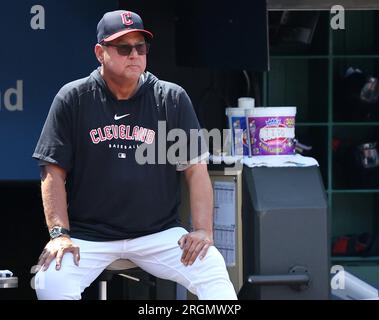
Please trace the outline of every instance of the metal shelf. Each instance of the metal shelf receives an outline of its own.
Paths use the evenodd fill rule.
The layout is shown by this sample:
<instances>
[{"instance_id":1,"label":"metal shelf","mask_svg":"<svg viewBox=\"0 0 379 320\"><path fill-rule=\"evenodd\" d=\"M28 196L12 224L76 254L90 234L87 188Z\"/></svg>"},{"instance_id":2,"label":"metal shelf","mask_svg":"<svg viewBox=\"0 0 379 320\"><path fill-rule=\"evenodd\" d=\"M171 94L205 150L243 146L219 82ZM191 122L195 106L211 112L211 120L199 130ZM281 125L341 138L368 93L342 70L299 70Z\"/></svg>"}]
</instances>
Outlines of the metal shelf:
<instances>
[{"instance_id":1,"label":"metal shelf","mask_svg":"<svg viewBox=\"0 0 379 320\"><path fill-rule=\"evenodd\" d=\"M379 189L332 189L327 191L330 193L337 194L353 194L351 193L357 194L378 193L379 193Z\"/></svg>"},{"instance_id":2,"label":"metal shelf","mask_svg":"<svg viewBox=\"0 0 379 320\"><path fill-rule=\"evenodd\" d=\"M296 126L301 126L305 127L308 126L317 127L328 126L328 123L326 122L299 122L301 123L296 123Z\"/></svg>"},{"instance_id":3,"label":"metal shelf","mask_svg":"<svg viewBox=\"0 0 379 320\"><path fill-rule=\"evenodd\" d=\"M286 59L292 60L300 59L298 60L303 60L322 59L327 59L330 57L326 54L327 55L286 55L274 54L270 56L270 58L275 59L281 59L285 60Z\"/></svg>"},{"instance_id":4,"label":"metal shelf","mask_svg":"<svg viewBox=\"0 0 379 320\"><path fill-rule=\"evenodd\" d=\"M362 263L366 262L371 263L375 263L375 262L379 263L379 256L364 257L358 256L332 256L331 259L334 262L357 262Z\"/></svg>"},{"instance_id":5,"label":"metal shelf","mask_svg":"<svg viewBox=\"0 0 379 320\"><path fill-rule=\"evenodd\" d=\"M379 126L379 122L333 122L332 126Z\"/></svg>"},{"instance_id":6,"label":"metal shelf","mask_svg":"<svg viewBox=\"0 0 379 320\"><path fill-rule=\"evenodd\" d=\"M337 55L332 55L333 58L338 59L379 59L379 54L345 54L347 55L339 54L335 54Z\"/></svg>"}]
</instances>

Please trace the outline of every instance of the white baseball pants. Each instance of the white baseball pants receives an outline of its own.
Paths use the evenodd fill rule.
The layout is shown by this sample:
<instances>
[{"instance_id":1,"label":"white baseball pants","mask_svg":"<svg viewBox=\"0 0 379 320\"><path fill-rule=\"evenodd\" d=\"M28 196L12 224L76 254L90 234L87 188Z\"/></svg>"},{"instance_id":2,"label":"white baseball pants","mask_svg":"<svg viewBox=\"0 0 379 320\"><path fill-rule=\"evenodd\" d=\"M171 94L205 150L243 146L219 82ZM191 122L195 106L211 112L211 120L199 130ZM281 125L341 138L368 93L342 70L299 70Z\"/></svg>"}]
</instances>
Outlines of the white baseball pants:
<instances>
[{"instance_id":1,"label":"white baseball pants","mask_svg":"<svg viewBox=\"0 0 379 320\"><path fill-rule=\"evenodd\" d=\"M237 299L235 291L228 274L223 257L213 245L209 248L207 254L201 261L198 257L191 266L186 266L181 263L182 250L177 243L181 236L188 232L183 228L176 227L161 232L128 240L97 242L74 239L73 240L80 248L80 259L79 266L74 265L72 253L65 254L62 260L61 269L56 272L54 259L46 271L39 271L35 277L35 286L38 299L45 300L63 300L80 299L82 293L101 273L109 264L118 259L129 259L145 271L157 277L174 281L182 285L202 300L208 299L217 300L233 300Z\"/></svg>"}]
</instances>

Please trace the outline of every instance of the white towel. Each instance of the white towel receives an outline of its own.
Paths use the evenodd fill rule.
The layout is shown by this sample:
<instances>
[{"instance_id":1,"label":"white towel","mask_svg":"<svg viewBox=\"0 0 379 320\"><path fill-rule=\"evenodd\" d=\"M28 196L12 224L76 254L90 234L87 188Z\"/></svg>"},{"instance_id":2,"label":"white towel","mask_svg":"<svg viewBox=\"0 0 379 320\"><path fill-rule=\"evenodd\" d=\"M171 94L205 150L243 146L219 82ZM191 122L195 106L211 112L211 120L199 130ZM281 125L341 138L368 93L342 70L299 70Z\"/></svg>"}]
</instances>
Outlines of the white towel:
<instances>
[{"instance_id":1,"label":"white towel","mask_svg":"<svg viewBox=\"0 0 379 320\"><path fill-rule=\"evenodd\" d=\"M219 164L223 163L228 164L232 164L237 162L241 162L249 167L300 167L315 166L319 166L317 160L311 157L306 157L299 154L294 155L276 155L254 156L250 157L234 156L217 156L211 155L210 158L215 164Z\"/></svg>"},{"instance_id":2,"label":"white towel","mask_svg":"<svg viewBox=\"0 0 379 320\"><path fill-rule=\"evenodd\" d=\"M271 155L261 156L243 157L242 163L250 167L259 167L263 166L268 167L300 167L315 166L319 166L317 160L311 157L306 157L299 154L294 155Z\"/></svg>"}]
</instances>

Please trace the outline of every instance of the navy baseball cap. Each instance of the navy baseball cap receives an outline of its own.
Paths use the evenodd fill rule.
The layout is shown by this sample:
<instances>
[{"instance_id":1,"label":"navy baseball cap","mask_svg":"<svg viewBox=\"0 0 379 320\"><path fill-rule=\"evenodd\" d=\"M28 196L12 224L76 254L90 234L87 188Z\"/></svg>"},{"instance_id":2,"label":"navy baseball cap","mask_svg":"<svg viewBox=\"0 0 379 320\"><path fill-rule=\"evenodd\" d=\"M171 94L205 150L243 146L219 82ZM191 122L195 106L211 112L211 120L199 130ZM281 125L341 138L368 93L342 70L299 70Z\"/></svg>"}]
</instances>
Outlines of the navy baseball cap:
<instances>
[{"instance_id":1,"label":"navy baseball cap","mask_svg":"<svg viewBox=\"0 0 379 320\"><path fill-rule=\"evenodd\" d=\"M140 16L134 12L121 10L116 11L108 12L104 14L103 18L99 22L97 28L97 37L98 43L106 42L111 41L119 37L132 32L140 32L152 39L154 35L150 32L144 29L143 22Z\"/></svg>"}]
</instances>

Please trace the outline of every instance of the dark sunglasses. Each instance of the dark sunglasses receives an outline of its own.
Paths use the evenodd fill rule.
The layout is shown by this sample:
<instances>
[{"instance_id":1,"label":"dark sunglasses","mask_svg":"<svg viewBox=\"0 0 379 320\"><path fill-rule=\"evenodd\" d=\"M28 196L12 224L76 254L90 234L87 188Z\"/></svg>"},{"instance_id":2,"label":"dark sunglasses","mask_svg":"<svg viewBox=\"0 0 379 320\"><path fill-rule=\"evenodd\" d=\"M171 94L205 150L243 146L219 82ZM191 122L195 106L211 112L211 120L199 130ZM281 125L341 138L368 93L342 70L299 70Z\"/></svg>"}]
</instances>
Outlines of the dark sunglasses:
<instances>
[{"instance_id":1,"label":"dark sunglasses","mask_svg":"<svg viewBox=\"0 0 379 320\"><path fill-rule=\"evenodd\" d=\"M119 55L124 56L129 56L134 48L135 48L139 56L140 55L146 55L149 51L150 44L146 42L137 44L136 45L124 44L117 45L104 42L103 41L102 45L108 47L114 47L116 48Z\"/></svg>"}]
</instances>

